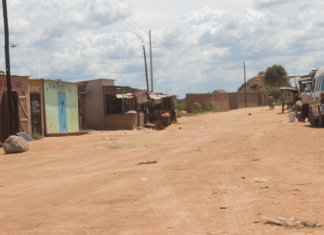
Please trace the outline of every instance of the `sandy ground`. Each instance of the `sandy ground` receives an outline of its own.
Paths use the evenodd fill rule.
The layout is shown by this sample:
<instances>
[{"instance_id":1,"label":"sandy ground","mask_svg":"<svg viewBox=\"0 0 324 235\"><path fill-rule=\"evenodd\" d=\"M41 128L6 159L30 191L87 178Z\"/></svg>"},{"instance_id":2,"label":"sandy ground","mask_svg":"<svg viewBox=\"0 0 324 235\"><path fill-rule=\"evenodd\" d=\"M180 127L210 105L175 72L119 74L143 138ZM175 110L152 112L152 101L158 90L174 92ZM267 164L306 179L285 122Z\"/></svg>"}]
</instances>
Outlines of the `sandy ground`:
<instances>
[{"instance_id":1,"label":"sandy ground","mask_svg":"<svg viewBox=\"0 0 324 235\"><path fill-rule=\"evenodd\" d=\"M263 107L179 118L179 122L162 131L149 130L131 131L102 131L82 136L50 138L32 142L29 153L5 155L0 148L0 234L156 234L184 235L197 234L235 234L239 235L278 234L324 234L324 228L305 228L294 230L262 223L261 216L271 217L296 215L299 220L311 220L324 223L324 172L323 168L324 148L324 128L311 128L308 123L288 123L288 114L279 114L280 108L270 111ZM254 177L265 178L267 182L257 183L252 181ZM145 165L137 165L145 161L157 161L157 164Z\"/></svg>"}]
</instances>

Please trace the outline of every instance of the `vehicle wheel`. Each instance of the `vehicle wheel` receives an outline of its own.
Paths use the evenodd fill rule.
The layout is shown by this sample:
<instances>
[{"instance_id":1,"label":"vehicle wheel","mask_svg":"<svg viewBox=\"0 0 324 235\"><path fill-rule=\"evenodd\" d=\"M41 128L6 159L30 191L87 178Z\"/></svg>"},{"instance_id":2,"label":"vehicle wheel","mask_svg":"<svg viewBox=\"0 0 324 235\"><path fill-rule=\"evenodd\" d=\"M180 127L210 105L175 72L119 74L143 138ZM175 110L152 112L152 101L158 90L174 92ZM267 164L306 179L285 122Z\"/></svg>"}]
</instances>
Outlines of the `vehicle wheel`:
<instances>
[{"instance_id":1,"label":"vehicle wheel","mask_svg":"<svg viewBox=\"0 0 324 235\"><path fill-rule=\"evenodd\" d=\"M324 116L320 114L319 117L319 125L320 127L324 127Z\"/></svg>"},{"instance_id":2,"label":"vehicle wheel","mask_svg":"<svg viewBox=\"0 0 324 235\"><path fill-rule=\"evenodd\" d=\"M318 119L314 119L313 116L312 112L309 117L309 119L311 126L318 126L319 124L319 120Z\"/></svg>"}]
</instances>

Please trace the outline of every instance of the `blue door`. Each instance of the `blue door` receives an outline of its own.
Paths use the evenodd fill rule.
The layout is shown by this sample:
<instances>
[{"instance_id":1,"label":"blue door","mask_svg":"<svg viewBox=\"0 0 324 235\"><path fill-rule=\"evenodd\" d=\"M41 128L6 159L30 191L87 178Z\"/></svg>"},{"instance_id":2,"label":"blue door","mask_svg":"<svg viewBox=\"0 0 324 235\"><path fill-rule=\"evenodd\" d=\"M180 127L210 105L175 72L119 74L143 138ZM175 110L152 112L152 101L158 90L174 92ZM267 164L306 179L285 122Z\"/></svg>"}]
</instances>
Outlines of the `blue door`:
<instances>
[{"instance_id":1,"label":"blue door","mask_svg":"<svg viewBox=\"0 0 324 235\"><path fill-rule=\"evenodd\" d=\"M58 92L58 103L59 115L59 119L60 133L68 132L67 131L67 125L66 108L66 94L62 92Z\"/></svg>"}]
</instances>

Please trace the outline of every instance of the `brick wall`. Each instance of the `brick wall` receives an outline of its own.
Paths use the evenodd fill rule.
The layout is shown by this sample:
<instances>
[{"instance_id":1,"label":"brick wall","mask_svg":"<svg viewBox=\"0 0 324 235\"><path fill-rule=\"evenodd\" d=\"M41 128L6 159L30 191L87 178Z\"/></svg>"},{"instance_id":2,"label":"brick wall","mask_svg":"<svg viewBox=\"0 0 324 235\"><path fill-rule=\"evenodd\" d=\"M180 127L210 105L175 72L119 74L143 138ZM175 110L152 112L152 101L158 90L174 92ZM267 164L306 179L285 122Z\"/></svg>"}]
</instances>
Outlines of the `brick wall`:
<instances>
[{"instance_id":1,"label":"brick wall","mask_svg":"<svg viewBox=\"0 0 324 235\"><path fill-rule=\"evenodd\" d=\"M206 105L206 101L213 100L217 102L217 108L221 111L225 111L229 110L229 97L228 93L224 93L214 94L204 93L206 94L186 94L186 109L188 113L192 112L192 107L194 104L194 103L198 101L201 105L202 109L206 110L207 111Z\"/></svg>"}]
</instances>

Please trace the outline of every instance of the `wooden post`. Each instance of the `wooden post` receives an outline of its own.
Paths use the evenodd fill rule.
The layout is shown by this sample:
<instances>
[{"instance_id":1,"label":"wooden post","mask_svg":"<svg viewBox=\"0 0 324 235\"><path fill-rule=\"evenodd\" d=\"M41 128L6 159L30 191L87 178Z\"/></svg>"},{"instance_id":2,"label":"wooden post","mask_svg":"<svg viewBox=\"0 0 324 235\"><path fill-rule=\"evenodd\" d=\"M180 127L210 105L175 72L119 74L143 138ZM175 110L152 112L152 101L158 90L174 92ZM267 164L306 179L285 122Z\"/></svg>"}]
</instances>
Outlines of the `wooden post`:
<instances>
[{"instance_id":1,"label":"wooden post","mask_svg":"<svg viewBox=\"0 0 324 235\"><path fill-rule=\"evenodd\" d=\"M122 89L123 93L122 106L122 113L124 113L124 88Z\"/></svg>"},{"instance_id":2,"label":"wooden post","mask_svg":"<svg viewBox=\"0 0 324 235\"><path fill-rule=\"evenodd\" d=\"M4 26L5 46L5 52L6 72L7 92L8 109L9 113L9 118L8 122L9 122L10 129L9 131L10 135L15 135L14 118L14 114L12 96L11 76L10 65L9 45L9 28L8 23L7 8L7 4L6 0L2 0L3 10Z\"/></svg>"},{"instance_id":3,"label":"wooden post","mask_svg":"<svg viewBox=\"0 0 324 235\"><path fill-rule=\"evenodd\" d=\"M164 112L164 102L163 98L161 98L161 102L162 112Z\"/></svg>"},{"instance_id":4,"label":"wooden post","mask_svg":"<svg viewBox=\"0 0 324 235\"><path fill-rule=\"evenodd\" d=\"M147 92L149 92L149 85L148 78L147 67L146 58L145 47L143 46L144 59L145 65L146 80L147 84Z\"/></svg>"},{"instance_id":5,"label":"wooden post","mask_svg":"<svg viewBox=\"0 0 324 235\"><path fill-rule=\"evenodd\" d=\"M149 36L150 52L150 61L151 77L151 92L154 92L153 83L153 67L152 56L152 52L151 37L151 30L149 30Z\"/></svg>"},{"instance_id":6,"label":"wooden post","mask_svg":"<svg viewBox=\"0 0 324 235\"><path fill-rule=\"evenodd\" d=\"M245 65L245 61L244 63L244 76L245 90L245 108L247 108L247 94L246 91L247 93L246 86L246 74Z\"/></svg>"},{"instance_id":7,"label":"wooden post","mask_svg":"<svg viewBox=\"0 0 324 235\"><path fill-rule=\"evenodd\" d=\"M135 112L136 108L135 110L135 105L134 98L135 100L134 96L134 92L132 90L132 99L133 109Z\"/></svg>"}]
</instances>

